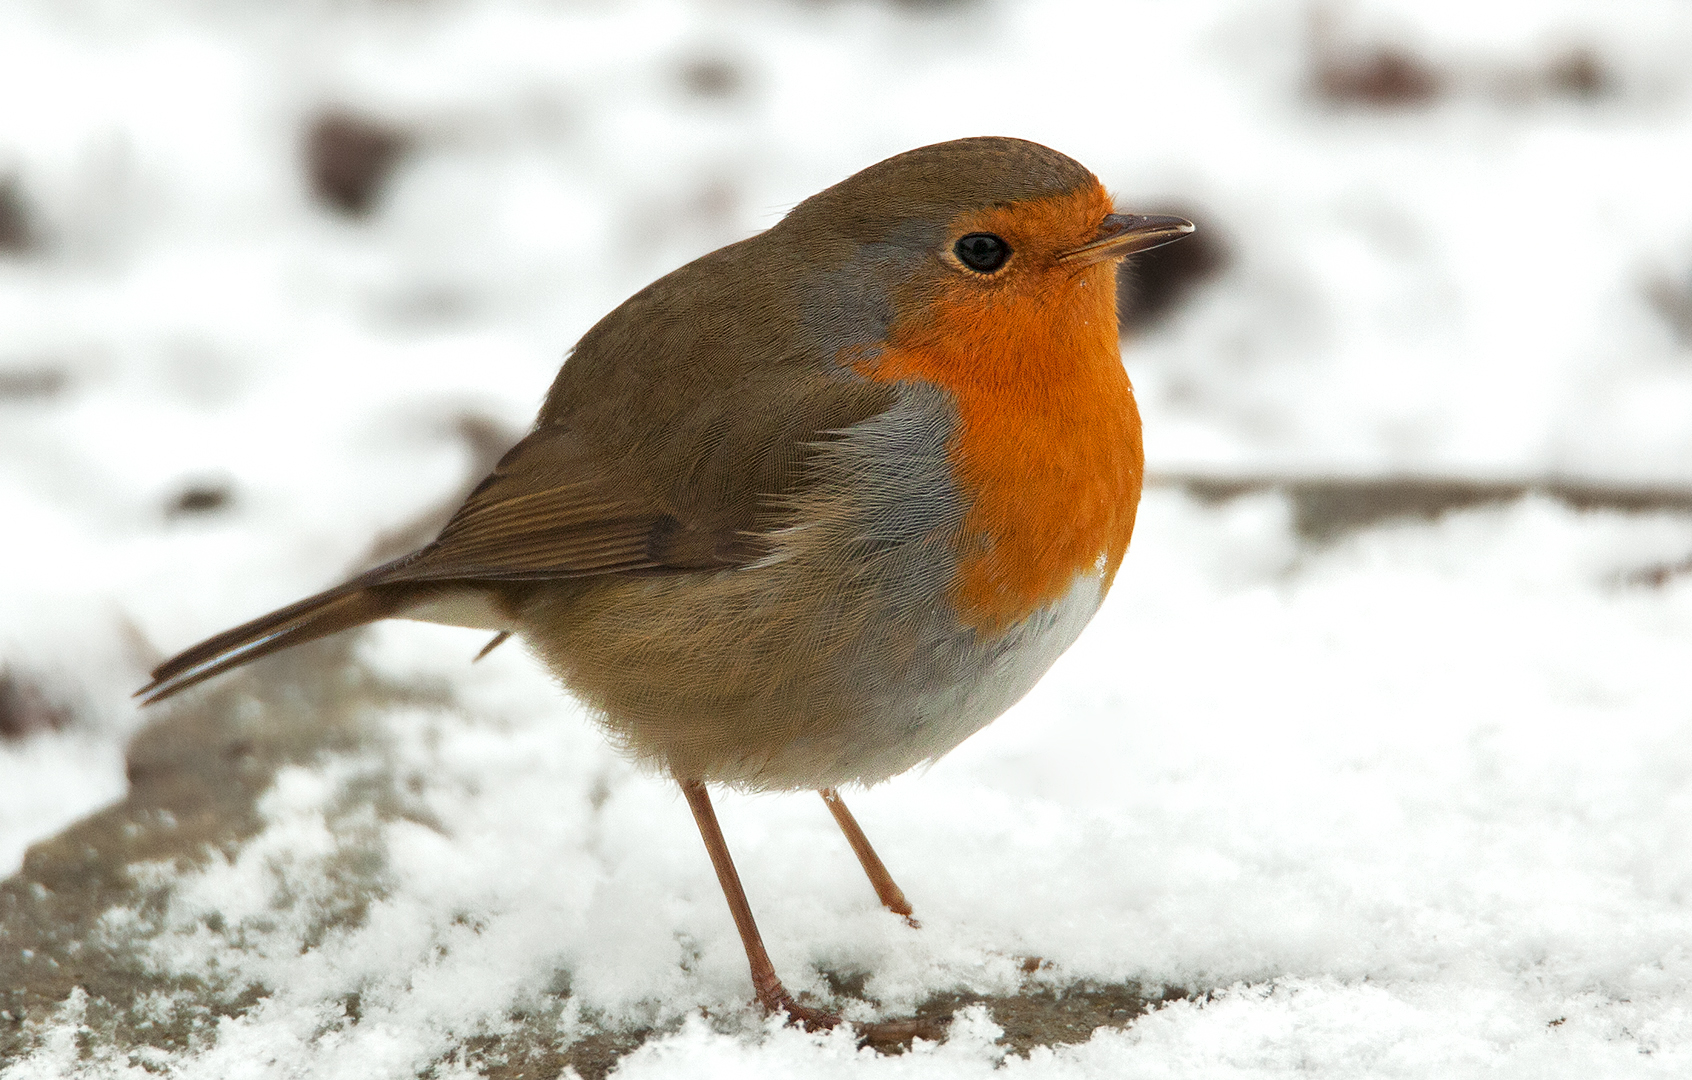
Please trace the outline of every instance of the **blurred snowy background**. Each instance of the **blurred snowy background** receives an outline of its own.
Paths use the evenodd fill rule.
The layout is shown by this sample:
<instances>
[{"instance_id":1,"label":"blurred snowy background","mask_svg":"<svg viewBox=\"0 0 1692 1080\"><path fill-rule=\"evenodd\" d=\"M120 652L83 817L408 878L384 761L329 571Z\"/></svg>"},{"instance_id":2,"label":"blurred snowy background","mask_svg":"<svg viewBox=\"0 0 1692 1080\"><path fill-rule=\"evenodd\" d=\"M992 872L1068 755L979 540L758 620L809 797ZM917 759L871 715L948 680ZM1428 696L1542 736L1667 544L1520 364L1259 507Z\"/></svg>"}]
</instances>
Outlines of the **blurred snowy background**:
<instances>
[{"instance_id":1,"label":"blurred snowy background","mask_svg":"<svg viewBox=\"0 0 1692 1080\"><path fill-rule=\"evenodd\" d=\"M341 578L381 536L425 518L528 421L569 343L626 295L685 260L768 226L801 197L903 148L969 134L1011 134L1046 142L1094 168L1125 209L1187 213L1200 236L1147 257L1125 277L1126 363L1140 393L1153 486L1117 590L1091 630L1030 699L929 772L857 795L852 804L926 924L913 932L879 909L815 797L723 798L725 825L779 968L792 988L895 1016L941 993L1078 1000L1126 986L1172 1000L1135 1021L1123 1010L1015 1061L1026 1075L1687 1076L1692 1068L1692 7L1676 2L1222 2L677 0L4 0L0 22L0 869L0 1048L2 1075L386 1076L583 1075L989 1075L1005 1061L1004 1013L966 1010L947 1043L899 1058L757 1023L739 945L687 812L671 788L625 765L517 648L470 668L479 635L399 623L154 717L127 699L158 656ZM157 783L101 817L115 847L48 838L200 754L270 762L192 827ZM319 708L325 671L355 690ZM591 1037L602 1059L557 1056Z\"/></svg>"}]
</instances>

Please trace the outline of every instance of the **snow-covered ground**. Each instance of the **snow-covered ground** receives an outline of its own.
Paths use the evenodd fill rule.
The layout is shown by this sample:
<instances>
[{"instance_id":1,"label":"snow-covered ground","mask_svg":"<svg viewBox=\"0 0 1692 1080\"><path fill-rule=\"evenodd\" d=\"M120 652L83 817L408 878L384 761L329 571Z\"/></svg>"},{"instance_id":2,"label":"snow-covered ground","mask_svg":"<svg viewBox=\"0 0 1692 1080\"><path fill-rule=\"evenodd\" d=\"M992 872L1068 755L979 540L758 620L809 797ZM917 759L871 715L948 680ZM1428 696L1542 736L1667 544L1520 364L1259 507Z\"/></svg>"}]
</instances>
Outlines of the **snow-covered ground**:
<instances>
[{"instance_id":1,"label":"snow-covered ground","mask_svg":"<svg viewBox=\"0 0 1692 1080\"><path fill-rule=\"evenodd\" d=\"M0 742L0 875L33 844L124 793L123 744L145 719L127 698L151 658L333 581L370 543L466 479L461 417L525 424L569 342L635 288L685 259L770 224L801 197L889 153L941 138L996 132L1043 140L1089 164L1130 209L1187 208L1231 253L1225 269L1124 353L1142 400L1151 468L1166 474L1426 474L1692 486L1692 11L1667 3L1064 3L293 2L14 0L0 7L0 184L26 212L30 235L0 259L0 664L69 712L66 726ZM719 808L777 965L794 989L822 989L818 969L861 971L889 1015L944 989L1013 990L1028 956L1051 986L1130 980L1198 992L1119 1029L1008 1064L1025 1075L1686 1076L1692 1059L1692 574L1665 572L1692 556L1692 514L1583 512L1537 499L1370 528L1318 546L1298 537L1281 495L1209 503L1154 487L1115 593L1084 638L1025 702L934 768L850 798L925 923L915 932L880 910L815 797L722 797ZM6 1067L6 1079L71 1074L448 1076L444 1056L568 974L574 1009L679 1027L625 1058L619 1076L980 1074L1001 1065L990 1021L970 1013L942 1046L881 1058L841 1037L715 1023L750 997L742 952L685 807L672 788L623 764L529 659L509 647L469 667L479 636L397 623L369 637L362 658L381 673L450 680L451 704L384 716L385 750L284 770L260 803L268 826L241 851L175 883L154 962L164 971L239 970L271 995L204 1044L148 1060L79 1058L75 999L39 1051ZM411 145L370 215L350 220L312 198L300 163L303 131L331 107L391 124ZM1390 42L1431 71L1431 100L1396 109L1319 99L1313 51L1354 58ZM386 890L361 920L300 948L339 851L379 848ZM375 819L348 798L371 772L414 778L410 816ZM1549 74L1582 49L1603 76L1578 94ZM228 490L221 510L170 512L192 487Z\"/></svg>"}]
</instances>

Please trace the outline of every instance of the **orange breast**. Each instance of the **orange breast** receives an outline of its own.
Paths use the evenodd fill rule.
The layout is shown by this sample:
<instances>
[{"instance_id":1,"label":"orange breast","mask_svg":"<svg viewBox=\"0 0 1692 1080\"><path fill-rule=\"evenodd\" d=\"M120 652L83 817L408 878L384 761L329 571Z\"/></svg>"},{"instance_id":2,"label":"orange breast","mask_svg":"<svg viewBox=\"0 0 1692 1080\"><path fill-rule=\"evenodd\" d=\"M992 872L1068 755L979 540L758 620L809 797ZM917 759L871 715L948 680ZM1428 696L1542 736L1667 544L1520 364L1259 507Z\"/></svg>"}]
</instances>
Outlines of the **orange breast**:
<instances>
[{"instance_id":1,"label":"orange breast","mask_svg":"<svg viewBox=\"0 0 1692 1080\"><path fill-rule=\"evenodd\" d=\"M884 352L855 366L876 381L928 380L951 391L960 413L951 452L959 485L971 500L954 600L965 621L984 633L1003 630L1067 593L1079 573L1097 571L1107 588L1124 556L1132 532L1143 473L1140 420L1119 350L1112 267L1106 263L1075 273L1060 267L1029 270L1009 288L982 290L964 278L896 324ZM1028 205L1002 210L1019 216L998 229L1027 233Z\"/></svg>"}]
</instances>

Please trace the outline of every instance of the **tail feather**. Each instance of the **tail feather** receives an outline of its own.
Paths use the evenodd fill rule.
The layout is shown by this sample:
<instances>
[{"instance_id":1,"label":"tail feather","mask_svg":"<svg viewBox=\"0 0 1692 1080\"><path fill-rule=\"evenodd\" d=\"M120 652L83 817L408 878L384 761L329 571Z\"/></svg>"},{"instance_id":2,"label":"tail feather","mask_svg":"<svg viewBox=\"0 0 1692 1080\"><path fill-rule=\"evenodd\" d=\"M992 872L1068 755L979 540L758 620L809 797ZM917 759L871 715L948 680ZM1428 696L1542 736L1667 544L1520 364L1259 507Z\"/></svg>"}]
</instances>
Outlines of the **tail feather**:
<instances>
[{"instance_id":1,"label":"tail feather","mask_svg":"<svg viewBox=\"0 0 1692 1080\"><path fill-rule=\"evenodd\" d=\"M135 693L145 705L160 701L218 674L272 653L390 616L408 606L405 591L379 587L373 580L386 567L275 611L203 641L159 665L151 673L152 681Z\"/></svg>"}]
</instances>

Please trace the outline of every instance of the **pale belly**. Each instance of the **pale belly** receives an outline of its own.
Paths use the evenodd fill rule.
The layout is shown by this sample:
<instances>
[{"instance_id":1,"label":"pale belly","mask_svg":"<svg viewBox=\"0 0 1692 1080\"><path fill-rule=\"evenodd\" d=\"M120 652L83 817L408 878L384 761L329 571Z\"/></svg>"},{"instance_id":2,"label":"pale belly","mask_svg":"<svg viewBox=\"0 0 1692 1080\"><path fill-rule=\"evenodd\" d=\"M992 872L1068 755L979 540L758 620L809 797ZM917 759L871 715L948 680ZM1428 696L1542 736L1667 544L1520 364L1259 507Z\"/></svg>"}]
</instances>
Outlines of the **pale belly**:
<instances>
[{"instance_id":1,"label":"pale belly","mask_svg":"<svg viewBox=\"0 0 1692 1080\"><path fill-rule=\"evenodd\" d=\"M938 759L1005 712L1028 693L1079 636L1103 602L1104 584L1096 573L1078 575L1067 594L975 652L950 683L913 693L907 710L895 710L890 724L867 718L858 741L862 756L855 764L859 779L869 783L888 778L915 766Z\"/></svg>"}]
</instances>

